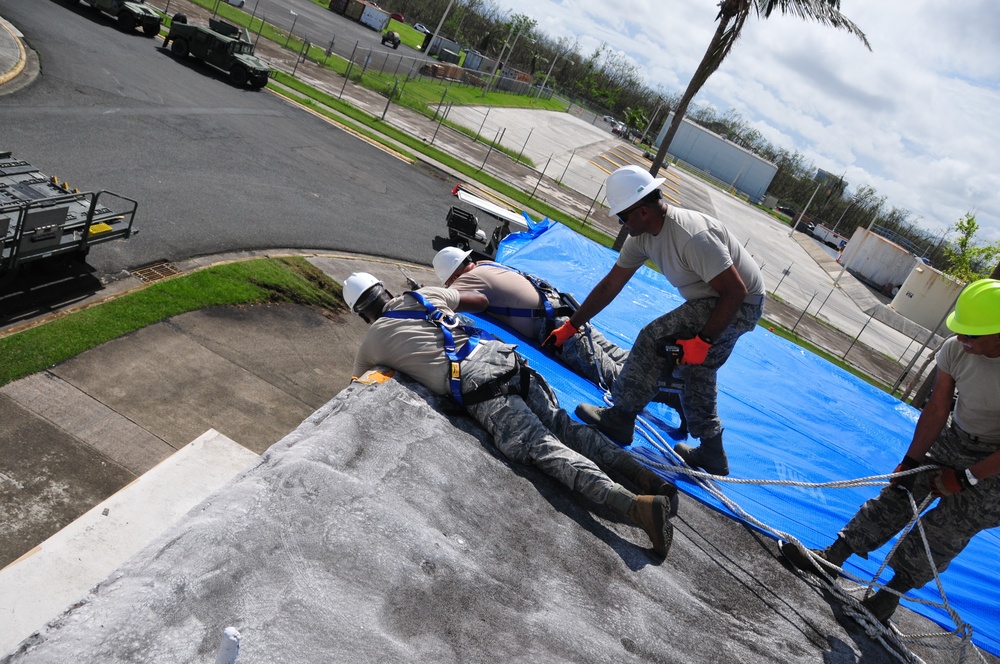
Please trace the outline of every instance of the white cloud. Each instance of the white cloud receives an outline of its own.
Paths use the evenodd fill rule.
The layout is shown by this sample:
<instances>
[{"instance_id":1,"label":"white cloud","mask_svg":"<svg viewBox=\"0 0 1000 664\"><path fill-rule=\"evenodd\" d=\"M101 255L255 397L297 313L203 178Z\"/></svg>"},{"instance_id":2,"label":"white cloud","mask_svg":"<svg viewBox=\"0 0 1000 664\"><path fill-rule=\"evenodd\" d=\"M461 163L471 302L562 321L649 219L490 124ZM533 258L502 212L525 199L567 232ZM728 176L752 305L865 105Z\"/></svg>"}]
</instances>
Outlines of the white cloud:
<instances>
[{"instance_id":1,"label":"white cloud","mask_svg":"<svg viewBox=\"0 0 1000 664\"><path fill-rule=\"evenodd\" d=\"M993 0L969 0L959 3L942 3L937 0L843 0L841 10L867 35L872 51L847 32L777 14L766 20L750 17L734 50L694 101L723 111L732 108L775 145L800 152L821 169L846 175L852 186L872 185L892 206L910 210L917 225L934 232L951 225L968 211L976 212L983 241L1000 241L1000 124L993 120L1000 103L1000 8ZM603 41L636 62L650 87L681 93L709 43L715 27L716 4L702 0L678 0L665 4L651 0L564 0L509 0L502 5L538 19L540 29L552 37L579 38L581 52L588 54Z\"/></svg>"}]
</instances>

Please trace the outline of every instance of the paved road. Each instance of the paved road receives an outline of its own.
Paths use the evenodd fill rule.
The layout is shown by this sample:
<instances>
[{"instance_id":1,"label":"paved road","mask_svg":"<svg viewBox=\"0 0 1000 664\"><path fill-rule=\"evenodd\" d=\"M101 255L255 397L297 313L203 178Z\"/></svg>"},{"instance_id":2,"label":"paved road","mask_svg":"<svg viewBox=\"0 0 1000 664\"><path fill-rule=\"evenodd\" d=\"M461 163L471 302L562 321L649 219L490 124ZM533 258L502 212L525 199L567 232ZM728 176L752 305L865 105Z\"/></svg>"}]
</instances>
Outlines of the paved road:
<instances>
[{"instance_id":1,"label":"paved road","mask_svg":"<svg viewBox=\"0 0 1000 664\"><path fill-rule=\"evenodd\" d=\"M41 55L43 74L30 86L0 98L3 148L81 189L109 189L140 200L136 238L94 248L89 261L102 275L161 259L173 260L235 249L284 247L346 250L428 263L434 252L431 242L450 203L451 182L445 182L268 93L236 89L217 73L195 62L179 64L156 40L117 31L111 19L57 0L0 0L0 13L20 28L31 47Z\"/></svg>"}]
</instances>

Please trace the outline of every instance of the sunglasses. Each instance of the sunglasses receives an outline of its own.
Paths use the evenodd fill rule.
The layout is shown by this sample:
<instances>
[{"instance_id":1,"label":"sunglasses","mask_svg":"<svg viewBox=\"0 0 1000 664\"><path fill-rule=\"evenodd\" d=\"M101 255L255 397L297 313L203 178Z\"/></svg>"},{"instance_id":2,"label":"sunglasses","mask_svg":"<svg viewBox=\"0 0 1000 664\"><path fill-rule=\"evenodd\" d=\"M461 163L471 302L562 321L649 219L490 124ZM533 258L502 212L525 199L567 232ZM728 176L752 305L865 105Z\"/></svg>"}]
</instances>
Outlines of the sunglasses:
<instances>
[{"instance_id":1,"label":"sunglasses","mask_svg":"<svg viewBox=\"0 0 1000 664\"><path fill-rule=\"evenodd\" d=\"M633 211L642 206L640 205L635 205L621 212L616 215L621 226L628 222L628 218Z\"/></svg>"}]
</instances>

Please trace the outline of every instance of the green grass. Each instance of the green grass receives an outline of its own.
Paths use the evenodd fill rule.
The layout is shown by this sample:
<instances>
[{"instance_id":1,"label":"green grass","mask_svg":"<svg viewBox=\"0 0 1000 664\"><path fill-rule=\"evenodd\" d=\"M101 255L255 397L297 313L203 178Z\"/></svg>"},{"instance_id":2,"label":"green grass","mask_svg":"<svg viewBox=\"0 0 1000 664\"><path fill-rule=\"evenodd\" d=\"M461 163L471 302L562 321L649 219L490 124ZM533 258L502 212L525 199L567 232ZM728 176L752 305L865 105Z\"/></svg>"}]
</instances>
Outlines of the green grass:
<instances>
[{"instance_id":1,"label":"green grass","mask_svg":"<svg viewBox=\"0 0 1000 664\"><path fill-rule=\"evenodd\" d=\"M340 286L303 258L262 259L218 265L180 277L160 282L94 307L76 312L42 325L0 339L0 356L5 360L0 366L0 385L43 370L106 342L173 316L205 307L283 302L313 305L335 311L345 311Z\"/></svg>"}]
</instances>

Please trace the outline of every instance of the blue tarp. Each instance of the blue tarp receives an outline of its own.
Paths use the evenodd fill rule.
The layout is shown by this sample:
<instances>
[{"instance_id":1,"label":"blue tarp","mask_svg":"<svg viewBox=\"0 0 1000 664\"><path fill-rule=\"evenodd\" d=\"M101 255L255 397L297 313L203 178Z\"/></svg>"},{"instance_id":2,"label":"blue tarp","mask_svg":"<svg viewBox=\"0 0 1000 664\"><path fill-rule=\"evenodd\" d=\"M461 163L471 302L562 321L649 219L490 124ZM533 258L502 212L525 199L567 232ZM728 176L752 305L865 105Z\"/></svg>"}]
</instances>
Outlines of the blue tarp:
<instances>
[{"instance_id":1,"label":"blue tarp","mask_svg":"<svg viewBox=\"0 0 1000 664\"><path fill-rule=\"evenodd\" d=\"M813 354L760 327L742 337L730 359L719 372L719 411L725 427L725 442L733 477L820 483L890 473L907 449L919 412ZM828 489L720 483L723 492L754 517L775 529L792 534L809 547L825 547L865 500L877 494L879 487ZM544 278L581 301L613 265L616 254L559 225L543 222L505 239L497 256L499 261ZM974 643L995 655L1000 655L1000 599L989 571L1000 553L1000 532L996 529L980 533L941 577L951 605L975 630ZM609 339L628 349L642 325L679 305L683 300L659 272L643 267L617 299L592 321ZM555 388L563 407L571 412L579 402L601 403L603 392L522 340L518 348ZM846 568L867 579L878 570L892 543L863 560L852 556ZM683 475L676 476L680 488L695 499L728 513L724 506ZM666 406L651 404L644 415L665 430L679 423L675 414ZM951 630L953 626L943 609L904 601L908 607ZM673 463L665 454L637 436L631 451L659 463ZM933 583L910 594L929 601L940 601ZM515 334L479 317L484 326L508 340Z\"/></svg>"}]
</instances>

